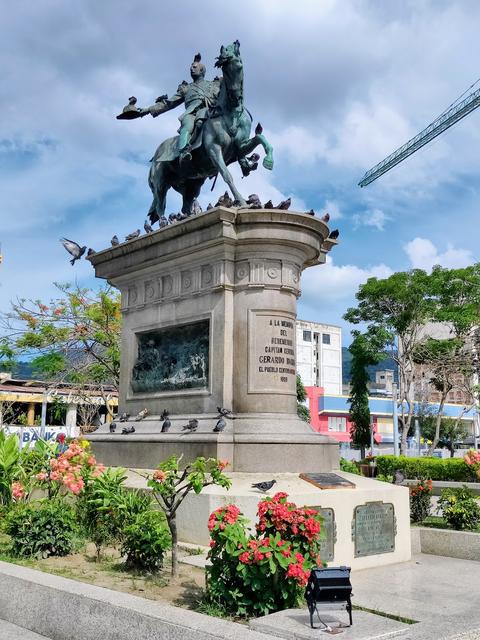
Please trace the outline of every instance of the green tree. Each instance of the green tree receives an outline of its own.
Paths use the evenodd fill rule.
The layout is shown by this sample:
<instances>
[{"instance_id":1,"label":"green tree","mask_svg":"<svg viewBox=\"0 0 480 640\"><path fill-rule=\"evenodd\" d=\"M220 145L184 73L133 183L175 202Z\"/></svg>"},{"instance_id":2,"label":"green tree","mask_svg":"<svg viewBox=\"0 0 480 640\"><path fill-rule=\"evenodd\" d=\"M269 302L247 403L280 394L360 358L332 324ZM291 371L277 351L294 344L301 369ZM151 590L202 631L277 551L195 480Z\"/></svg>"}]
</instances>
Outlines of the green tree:
<instances>
[{"instance_id":1,"label":"green tree","mask_svg":"<svg viewBox=\"0 0 480 640\"><path fill-rule=\"evenodd\" d=\"M307 398L307 394L299 373L296 376L296 383L297 405L297 415L303 420L309 424L311 418L309 409L304 403Z\"/></svg>"},{"instance_id":2,"label":"green tree","mask_svg":"<svg viewBox=\"0 0 480 640\"><path fill-rule=\"evenodd\" d=\"M352 444L360 448L362 458L365 458L365 449L371 442L371 416L369 408L368 391L369 377L367 367L378 363L382 357L377 347L375 340L371 340L367 335L354 331L354 340L348 348L352 356L351 367L351 387L348 402L350 406L350 419L352 423L351 436Z\"/></svg>"},{"instance_id":3,"label":"green tree","mask_svg":"<svg viewBox=\"0 0 480 640\"><path fill-rule=\"evenodd\" d=\"M106 385L118 388L120 364L120 338L121 324L120 295L109 287L93 290L65 284L55 284L60 296L45 303L40 300L20 299L11 303L11 309L0 316L0 325L3 335L0 345L0 363L2 355L11 362L13 358L25 357L29 359L35 372L54 383L67 382L77 385L78 395L82 396L84 389L86 398L92 386L104 396L108 395L104 390Z\"/></svg>"}]
</instances>

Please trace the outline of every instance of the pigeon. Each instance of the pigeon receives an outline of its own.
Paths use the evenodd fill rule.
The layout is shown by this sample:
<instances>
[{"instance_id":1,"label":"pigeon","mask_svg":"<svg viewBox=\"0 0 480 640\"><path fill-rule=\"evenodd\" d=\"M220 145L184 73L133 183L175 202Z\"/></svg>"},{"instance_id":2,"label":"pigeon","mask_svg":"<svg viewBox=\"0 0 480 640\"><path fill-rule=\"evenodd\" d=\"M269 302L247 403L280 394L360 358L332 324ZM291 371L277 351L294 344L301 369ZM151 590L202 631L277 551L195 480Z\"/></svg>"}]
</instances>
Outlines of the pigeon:
<instances>
[{"instance_id":1,"label":"pigeon","mask_svg":"<svg viewBox=\"0 0 480 640\"><path fill-rule=\"evenodd\" d=\"M222 407L217 407L217 410L220 416L229 416L231 413L231 411Z\"/></svg>"},{"instance_id":2,"label":"pigeon","mask_svg":"<svg viewBox=\"0 0 480 640\"><path fill-rule=\"evenodd\" d=\"M134 106L137 102L137 98L135 96L131 96L130 98L129 96L128 103L129 105Z\"/></svg>"},{"instance_id":3,"label":"pigeon","mask_svg":"<svg viewBox=\"0 0 480 640\"><path fill-rule=\"evenodd\" d=\"M251 209L260 209L262 208L262 204L257 194L251 194L248 197L246 201L248 205L249 205Z\"/></svg>"},{"instance_id":4,"label":"pigeon","mask_svg":"<svg viewBox=\"0 0 480 640\"><path fill-rule=\"evenodd\" d=\"M262 126L260 123L257 123L255 130L255 135L261 135L263 131L263 127Z\"/></svg>"},{"instance_id":5,"label":"pigeon","mask_svg":"<svg viewBox=\"0 0 480 640\"><path fill-rule=\"evenodd\" d=\"M129 241L134 239L138 237L140 234L140 229L137 229L137 230L129 234L125 237L125 241Z\"/></svg>"},{"instance_id":6,"label":"pigeon","mask_svg":"<svg viewBox=\"0 0 480 640\"><path fill-rule=\"evenodd\" d=\"M265 209L271 209L275 208L273 206L272 200L270 200L266 202L263 207Z\"/></svg>"},{"instance_id":7,"label":"pigeon","mask_svg":"<svg viewBox=\"0 0 480 640\"><path fill-rule=\"evenodd\" d=\"M198 429L199 423L197 419L190 419L188 423L188 425L184 425L181 429L190 432L194 432Z\"/></svg>"},{"instance_id":8,"label":"pigeon","mask_svg":"<svg viewBox=\"0 0 480 640\"><path fill-rule=\"evenodd\" d=\"M256 488L263 492L266 492L270 490L276 482L277 481L273 479L273 480L265 482L255 483L251 484L252 488Z\"/></svg>"},{"instance_id":9,"label":"pigeon","mask_svg":"<svg viewBox=\"0 0 480 640\"><path fill-rule=\"evenodd\" d=\"M222 206L227 208L231 208L233 206L234 202L230 197L227 191L225 191L225 192L218 200L215 206Z\"/></svg>"},{"instance_id":10,"label":"pigeon","mask_svg":"<svg viewBox=\"0 0 480 640\"><path fill-rule=\"evenodd\" d=\"M169 223L166 217L165 216L161 216L159 220L159 228L163 228L167 226L168 226Z\"/></svg>"},{"instance_id":11,"label":"pigeon","mask_svg":"<svg viewBox=\"0 0 480 640\"><path fill-rule=\"evenodd\" d=\"M89 257L96 254L96 251L91 248L89 248L87 252L87 257Z\"/></svg>"},{"instance_id":12,"label":"pigeon","mask_svg":"<svg viewBox=\"0 0 480 640\"><path fill-rule=\"evenodd\" d=\"M397 469L395 472L393 482L393 484L395 484L399 485L403 483L405 479L405 477L404 473L400 470Z\"/></svg>"},{"instance_id":13,"label":"pigeon","mask_svg":"<svg viewBox=\"0 0 480 640\"><path fill-rule=\"evenodd\" d=\"M165 420L170 415L168 410L164 409L160 417L161 420Z\"/></svg>"},{"instance_id":14,"label":"pigeon","mask_svg":"<svg viewBox=\"0 0 480 640\"><path fill-rule=\"evenodd\" d=\"M194 199L192 206L191 213L191 215L197 215L201 213L202 213L203 210L200 204L197 199Z\"/></svg>"},{"instance_id":15,"label":"pigeon","mask_svg":"<svg viewBox=\"0 0 480 640\"><path fill-rule=\"evenodd\" d=\"M129 420L130 414L126 413L128 412L124 412L120 415L119 420L121 422L126 422Z\"/></svg>"},{"instance_id":16,"label":"pigeon","mask_svg":"<svg viewBox=\"0 0 480 640\"><path fill-rule=\"evenodd\" d=\"M288 210L291 204L291 199L290 197L286 200L282 201L277 205L276 209L283 210Z\"/></svg>"},{"instance_id":17,"label":"pigeon","mask_svg":"<svg viewBox=\"0 0 480 640\"><path fill-rule=\"evenodd\" d=\"M147 408L144 408L144 409L140 411L134 419L134 420L138 422L144 419L148 414L149 413Z\"/></svg>"},{"instance_id":18,"label":"pigeon","mask_svg":"<svg viewBox=\"0 0 480 640\"><path fill-rule=\"evenodd\" d=\"M66 238L61 238L60 241L68 253L74 257L70 262L73 267L75 262L81 258L87 249L87 246L80 247L80 245L73 241Z\"/></svg>"},{"instance_id":19,"label":"pigeon","mask_svg":"<svg viewBox=\"0 0 480 640\"><path fill-rule=\"evenodd\" d=\"M111 433L115 433L116 429L117 426L115 422L111 422L109 425L109 432Z\"/></svg>"},{"instance_id":20,"label":"pigeon","mask_svg":"<svg viewBox=\"0 0 480 640\"><path fill-rule=\"evenodd\" d=\"M335 229L331 231L328 237L329 239L336 240L339 236L339 230L337 229Z\"/></svg>"},{"instance_id":21,"label":"pigeon","mask_svg":"<svg viewBox=\"0 0 480 640\"><path fill-rule=\"evenodd\" d=\"M161 432L164 433L168 432L171 426L171 422L169 418L169 414L168 410L163 410L162 415L161 413L160 419L164 421L163 422Z\"/></svg>"},{"instance_id":22,"label":"pigeon","mask_svg":"<svg viewBox=\"0 0 480 640\"><path fill-rule=\"evenodd\" d=\"M321 221L327 223L328 223L330 219L330 215L327 211L324 216L321 217Z\"/></svg>"},{"instance_id":23,"label":"pigeon","mask_svg":"<svg viewBox=\"0 0 480 640\"><path fill-rule=\"evenodd\" d=\"M114 235L111 239L111 246L115 246L119 245L119 240L117 235Z\"/></svg>"},{"instance_id":24,"label":"pigeon","mask_svg":"<svg viewBox=\"0 0 480 640\"><path fill-rule=\"evenodd\" d=\"M217 422L213 430L214 433L223 432L226 426L226 423L224 418L222 416Z\"/></svg>"},{"instance_id":25,"label":"pigeon","mask_svg":"<svg viewBox=\"0 0 480 640\"><path fill-rule=\"evenodd\" d=\"M126 427L122 429L122 435L131 434L131 433L135 433L135 429L132 425L131 427Z\"/></svg>"},{"instance_id":26,"label":"pigeon","mask_svg":"<svg viewBox=\"0 0 480 640\"><path fill-rule=\"evenodd\" d=\"M315 216L315 212L312 208L310 211L304 212L308 215Z\"/></svg>"},{"instance_id":27,"label":"pigeon","mask_svg":"<svg viewBox=\"0 0 480 640\"><path fill-rule=\"evenodd\" d=\"M212 204L213 203L208 203L206 210L208 211L209 210L213 208L214 208Z\"/></svg>"},{"instance_id":28,"label":"pigeon","mask_svg":"<svg viewBox=\"0 0 480 640\"><path fill-rule=\"evenodd\" d=\"M153 232L154 231L152 227L148 222L149 221L145 221L144 225L144 229L147 234L149 234Z\"/></svg>"}]
</instances>

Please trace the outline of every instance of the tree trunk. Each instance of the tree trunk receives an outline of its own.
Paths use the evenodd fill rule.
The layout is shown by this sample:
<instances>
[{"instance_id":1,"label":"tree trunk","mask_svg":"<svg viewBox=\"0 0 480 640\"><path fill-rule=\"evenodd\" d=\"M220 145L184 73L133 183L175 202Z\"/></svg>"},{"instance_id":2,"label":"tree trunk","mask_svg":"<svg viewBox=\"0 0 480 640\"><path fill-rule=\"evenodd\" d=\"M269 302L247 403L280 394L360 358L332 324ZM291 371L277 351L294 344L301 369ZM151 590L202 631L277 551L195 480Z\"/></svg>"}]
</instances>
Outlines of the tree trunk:
<instances>
[{"instance_id":1,"label":"tree trunk","mask_svg":"<svg viewBox=\"0 0 480 640\"><path fill-rule=\"evenodd\" d=\"M443 393L441 399L436 419L435 435L431 445L428 451L428 456L432 456L440 438L440 432L441 422L443 415L443 410L445 402L446 397L446 393Z\"/></svg>"},{"instance_id":2,"label":"tree trunk","mask_svg":"<svg viewBox=\"0 0 480 640\"><path fill-rule=\"evenodd\" d=\"M172 539L172 545L171 562L172 566L171 570L171 574L173 578L177 578L179 574L178 565L178 535L176 521L176 514L167 519L168 525L171 533Z\"/></svg>"}]
</instances>

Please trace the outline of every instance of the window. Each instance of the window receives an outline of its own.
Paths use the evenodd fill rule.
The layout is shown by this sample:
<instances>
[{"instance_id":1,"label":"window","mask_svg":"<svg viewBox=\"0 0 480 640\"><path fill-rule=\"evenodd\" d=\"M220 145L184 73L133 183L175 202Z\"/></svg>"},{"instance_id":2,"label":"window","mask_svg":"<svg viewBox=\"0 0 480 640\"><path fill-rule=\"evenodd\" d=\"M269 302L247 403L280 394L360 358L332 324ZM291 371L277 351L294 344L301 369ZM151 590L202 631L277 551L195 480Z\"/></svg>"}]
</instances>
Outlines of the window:
<instances>
[{"instance_id":1,"label":"window","mask_svg":"<svg viewBox=\"0 0 480 640\"><path fill-rule=\"evenodd\" d=\"M332 416L328 416L328 431L346 432L346 417Z\"/></svg>"},{"instance_id":2,"label":"window","mask_svg":"<svg viewBox=\"0 0 480 640\"><path fill-rule=\"evenodd\" d=\"M330 335L331 334L322 334L322 343L325 344L329 345L331 344Z\"/></svg>"},{"instance_id":3,"label":"window","mask_svg":"<svg viewBox=\"0 0 480 640\"><path fill-rule=\"evenodd\" d=\"M303 341L310 342L311 342L311 331L308 331L304 330L303 333Z\"/></svg>"}]
</instances>

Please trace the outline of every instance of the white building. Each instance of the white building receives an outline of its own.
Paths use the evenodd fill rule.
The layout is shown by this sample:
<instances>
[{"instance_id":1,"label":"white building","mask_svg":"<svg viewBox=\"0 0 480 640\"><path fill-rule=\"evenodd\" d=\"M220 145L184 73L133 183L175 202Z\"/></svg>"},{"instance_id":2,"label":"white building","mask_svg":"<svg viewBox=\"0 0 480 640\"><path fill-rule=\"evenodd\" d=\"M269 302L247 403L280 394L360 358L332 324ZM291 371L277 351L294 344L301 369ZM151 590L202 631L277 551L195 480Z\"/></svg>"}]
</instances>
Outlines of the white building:
<instances>
[{"instance_id":1,"label":"white building","mask_svg":"<svg viewBox=\"0 0 480 640\"><path fill-rule=\"evenodd\" d=\"M297 371L305 386L314 386L323 387L325 394L342 394L342 338L341 327L313 322L297 320L296 325L296 347Z\"/></svg>"}]
</instances>

